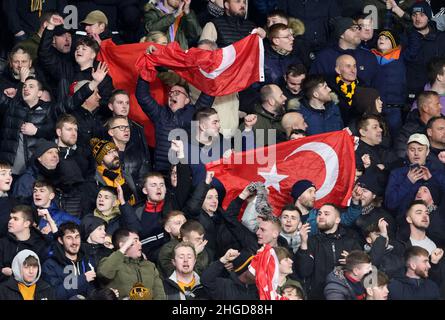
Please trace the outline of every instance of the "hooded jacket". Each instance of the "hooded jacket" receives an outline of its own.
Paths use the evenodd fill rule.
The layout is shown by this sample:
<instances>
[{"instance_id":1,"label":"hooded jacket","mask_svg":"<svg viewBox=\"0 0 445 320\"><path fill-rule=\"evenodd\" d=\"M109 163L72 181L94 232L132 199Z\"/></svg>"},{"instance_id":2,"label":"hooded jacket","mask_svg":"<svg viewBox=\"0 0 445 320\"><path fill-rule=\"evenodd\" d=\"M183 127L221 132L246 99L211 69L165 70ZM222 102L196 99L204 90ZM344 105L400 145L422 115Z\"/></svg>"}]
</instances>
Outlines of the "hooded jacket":
<instances>
[{"instance_id":1,"label":"hooded jacket","mask_svg":"<svg viewBox=\"0 0 445 320\"><path fill-rule=\"evenodd\" d=\"M56 290L56 298L62 300L67 300L76 295L88 296L89 293L94 287L92 283L87 282L85 273L92 270L91 267L95 268L94 262L87 256L84 247L81 246L77 255L77 261L72 261L66 257L63 247L60 243L57 242L54 247L54 251L52 256L44 262L42 270L42 277L47 282Z\"/></svg>"},{"instance_id":2,"label":"hooded jacket","mask_svg":"<svg viewBox=\"0 0 445 320\"><path fill-rule=\"evenodd\" d=\"M55 300L54 290L50 287L48 283L40 279L41 273L41 267L39 258L36 253L30 250L21 250L14 258L12 264L13 276L0 286L0 300L23 300L23 297L19 290L18 286L19 282L28 286L36 284L34 296L34 300ZM21 269L23 265L25 259L29 257L30 255L37 259L38 263L38 273L36 279L31 283L25 283L22 276Z\"/></svg>"},{"instance_id":3,"label":"hooded jacket","mask_svg":"<svg viewBox=\"0 0 445 320\"><path fill-rule=\"evenodd\" d=\"M80 224L80 220L76 217L71 215L63 210L60 209L54 201L51 201L50 207L48 208L47 208L50 214L57 226L60 226L62 223L67 222L73 222L77 224ZM40 219L38 226L40 230L44 228L48 223L45 219Z\"/></svg>"},{"instance_id":4,"label":"hooded jacket","mask_svg":"<svg viewBox=\"0 0 445 320\"><path fill-rule=\"evenodd\" d=\"M300 110L299 110L308 126L306 131L308 135L318 134L340 130L342 130L344 127L342 116L339 107L336 103L332 101L326 104L324 110L316 109L310 106L308 101L306 99L302 99L301 102Z\"/></svg>"}]
</instances>

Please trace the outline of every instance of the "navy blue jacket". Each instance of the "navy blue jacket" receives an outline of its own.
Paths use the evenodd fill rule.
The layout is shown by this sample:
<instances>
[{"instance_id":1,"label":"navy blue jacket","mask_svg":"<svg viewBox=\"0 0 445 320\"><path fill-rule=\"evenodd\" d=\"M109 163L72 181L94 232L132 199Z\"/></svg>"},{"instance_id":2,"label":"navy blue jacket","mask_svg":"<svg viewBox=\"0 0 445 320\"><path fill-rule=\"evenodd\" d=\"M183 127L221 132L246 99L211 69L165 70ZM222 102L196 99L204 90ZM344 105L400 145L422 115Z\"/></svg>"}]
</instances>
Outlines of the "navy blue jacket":
<instances>
[{"instance_id":1,"label":"navy blue jacket","mask_svg":"<svg viewBox=\"0 0 445 320\"><path fill-rule=\"evenodd\" d=\"M195 105L189 104L174 112L167 106L162 107L154 100L150 94L150 90L149 83L139 78L137 85L136 92L137 100L145 114L148 116L155 126L156 144L154 159L154 166L155 170L168 171L171 165L168 160L168 154L170 147L169 134L171 130L178 128L186 129L190 127L190 123L195 112L197 110L204 107L211 107L215 98L202 93L201 93Z\"/></svg>"},{"instance_id":2,"label":"navy blue jacket","mask_svg":"<svg viewBox=\"0 0 445 320\"><path fill-rule=\"evenodd\" d=\"M414 184L408 179L407 175L410 168L409 168L408 162L405 166L392 170L390 174L385 194L385 207L390 210L395 210L400 215L404 215L410 203L414 198L419 188L425 181L422 179L418 181ZM442 168L428 158L425 165L428 168L432 176L432 180L441 188L442 192L445 192L445 173Z\"/></svg>"},{"instance_id":3,"label":"navy blue jacket","mask_svg":"<svg viewBox=\"0 0 445 320\"><path fill-rule=\"evenodd\" d=\"M59 208L55 202L51 200L51 204L48 210L50 214L57 226L59 226L63 223L68 222L73 222L77 224L80 224L80 220L76 217ZM44 228L48 223L46 219L40 219L38 226L40 230Z\"/></svg>"},{"instance_id":4,"label":"navy blue jacket","mask_svg":"<svg viewBox=\"0 0 445 320\"><path fill-rule=\"evenodd\" d=\"M407 89L406 64L415 60L420 49L421 41L420 33L416 32L409 33L409 36L407 45L402 47L399 59L387 59L388 56L377 54L374 50L372 51L377 59L378 65L378 71L374 82L375 88L379 91L381 99L384 104L394 104L401 105L405 103L407 96Z\"/></svg>"},{"instance_id":5,"label":"navy blue jacket","mask_svg":"<svg viewBox=\"0 0 445 320\"><path fill-rule=\"evenodd\" d=\"M334 17L342 15L336 0L313 0L309 1L305 0L278 0L278 8L286 12L290 16L301 19L305 26L305 32L302 37L309 42L313 50L318 51L326 45L329 39L330 30L329 25L329 20Z\"/></svg>"},{"instance_id":6,"label":"navy blue jacket","mask_svg":"<svg viewBox=\"0 0 445 320\"><path fill-rule=\"evenodd\" d=\"M85 254L84 248L81 248L78 254L78 259L74 262L68 259L65 255L63 247L58 242L54 249L53 256L47 260L45 262L42 267L42 278L56 290L56 298L62 300L66 300L76 295L81 295L86 297L94 287L92 283L87 282L85 273L91 270L90 263L95 269L94 260L89 259ZM66 284L72 285L69 288Z\"/></svg>"},{"instance_id":7,"label":"navy blue jacket","mask_svg":"<svg viewBox=\"0 0 445 320\"><path fill-rule=\"evenodd\" d=\"M309 105L308 101L304 99L302 102L301 107L299 112L302 114L308 126L306 132L311 135L341 130L344 128L343 122L339 108L333 101L325 105L325 110L318 110L313 108Z\"/></svg>"},{"instance_id":8,"label":"navy blue jacket","mask_svg":"<svg viewBox=\"0 0 445 320\"><path fill-rule=\"evenodd\" d=\"M293 51L288 55L282 55L275 51L271 46L269 42L264 41L265 51L264 64L265 84L279 84L286 72L289 65L294 64L298 64L302 63L298 56Z\"/></svg>"},{"instance_id":9,"label":"navy blue jacket","mask_svg":"<svg viewBox=\"0 0 445 320\"><path fill-rule=\"evenodd\" d=\"M422 36L421 44L421 48L414 61L407 63L407 78L408 92L417 94L423 91L424 86L428 82L427 69L427 64L432 58L439 57L443 57L445 54L445 32L441 32L437 30L434 24L429 24L430 32L426 36ZM417 32L415 29L409 32Z\"/></svg>"},{"instance_id":10,"label":"navy blue jacket","mask_svg":"<svg viewBox=\"0 0 445 320\"><path fill-rule=\"evenodd\" d=\"M391 281L388 286L389 292L388 300L439 300L440 296L439 289L436 283L429 279L416 279L405 277L400 278L396 278Z\"/></svg>"},{"instance_id":11,"label":"navy blue jacket","mask_svg":"<svg viewBox=\"0 0 445 320\"><path fill-rule=\"evenodd\" d=\"M336 59L340 56L345 54L353 56L355 58L357 66L357 77L362 81L359 85L368 87L374 84L378 66L376 59L371 52L362 48L358 48L354 50L351 49L343 50L337 44L326 48L319 52L310 70L310 74L321 74L329 77L336 76L335 67L336 63Z\"/></svg>"}]
</instances>

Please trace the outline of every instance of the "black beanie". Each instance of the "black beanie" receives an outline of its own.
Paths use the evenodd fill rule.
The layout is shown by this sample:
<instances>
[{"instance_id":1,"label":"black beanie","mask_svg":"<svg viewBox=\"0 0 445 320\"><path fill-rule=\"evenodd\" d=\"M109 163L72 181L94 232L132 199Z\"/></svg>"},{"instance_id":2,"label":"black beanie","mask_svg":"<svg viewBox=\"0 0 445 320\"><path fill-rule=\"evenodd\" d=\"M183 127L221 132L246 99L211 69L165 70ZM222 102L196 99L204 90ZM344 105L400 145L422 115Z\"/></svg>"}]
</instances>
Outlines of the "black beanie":
<instances>
[{"instance_id":1,"label":"black beanie","mask_svg":"<svg viewBox=\"0 0 445 320\"><path fill-rule=\"evenodd\" d=\"M400 43L400 39L398 35L395 31L387 29L383 29L385 30L380 31L379 35L378 35L379 37L383 35L391 41L392 47L393 49L397 47Z\"/></svg>"},{"instance_id":2,"label":"black beanie","mask_svg":"<svg viewBox=\"0 0 445 320\"><path fill-rule=\"evenodd\" d=\"M254 257L254 255L249 252L245 250L241 250L240 255L232 262L233 266L233 271L239 275L240 275L247 270L250 263Z\"/></svg>"},{"instance_id":3,"label":"black beanie","mask_svg":"<svg viewBox=\"0 0 445 320\"><path fill-rule=\"evenodd\" d=\"M312 187L316 188L314 184L311 181L307 180L301 180L297 182L292 186L291 195L295 201L308 189Z\"/></svg>"},{"instance_id":4,"label":"black beanie","mask_svg":"<svg viewBox=\"0 0 445 320\"><path fill-rule=\"evenodd\" d=\"M364 188L370 191L377 196L383 196L385 191L386 182L386 176L382 173L381 173L379 169L374 168L370 168L366 169L362 176L359 177L358 182L362 188Z\"/></svg>"},{"instance_id":5,"label":"black beanie","mask_svg":"<svg viewBox=\"0 0 445 320\"><path fill-rule=\"evenodd\" d=\"M338 40L344 32L355 24L352 18L348 17L342 17L338 17L332 18L330 22L333 28L333 35L336 40Z\"/></svg>"},{"instance_id":6,"label":"black beanie","mask_svg":"<svg viewBox=\"0 0 445 320\"><path fill-rule=\"evenodd\" d=\"M52 141L50 141L46 140L42 138L37 141L37 142L34 149L34 156L35 158L39 158L41 156L48 150L54 148L58 149L58 147L56 143Z\"/></svg>"},{"instance_id":7,"label":"black beanie","mask_svg":"<svg viewBox=\"0 0 445 320\"><path fill-rule=\"evenodd\" d=\"M91 215L87 215L82 219L80 227L81 233L81 234L83 241L86 241L92 232L98 227L102 225L107 225L106 221L98 217Z\"/></svg>"}]
</instances>

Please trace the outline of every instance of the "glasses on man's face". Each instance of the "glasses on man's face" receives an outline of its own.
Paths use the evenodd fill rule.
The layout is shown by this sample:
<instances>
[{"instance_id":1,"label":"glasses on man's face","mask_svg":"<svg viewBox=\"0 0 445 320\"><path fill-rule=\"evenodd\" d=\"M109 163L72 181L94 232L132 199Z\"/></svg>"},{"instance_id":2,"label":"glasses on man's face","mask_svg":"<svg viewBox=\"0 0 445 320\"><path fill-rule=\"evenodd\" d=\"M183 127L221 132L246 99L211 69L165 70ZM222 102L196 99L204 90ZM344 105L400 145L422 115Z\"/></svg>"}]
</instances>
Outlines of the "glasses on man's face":
<instances>
[{"instance_id":1,"label":"glasses on man's face","mask_svg":"<svg viewBox=\"0 0 445 320\"><path fill-rule=\"evenodd\" d=\"M278 36L273 38L286 38L290 40L294 39L294 36L291 34L290 34L286 36Z\"/></svg>"},{"instance_id":2,"label":"glasses on man's face","mask_svg":"<svg viewBox=\"0 0 445 320\"><path fill-rule=\"evenodd\" d=\"M130 130L130 126L128 125L120 125L118 126L113 127L110 129L120 129L118 130L123 131Z\"/></svg>"},{"instance_id":3,"label":"glasses on man's face","mask_svg":"<svg viewBox=\"0 0 445 320\"><path fill-rule=\"evenodd\" d=\"M181 94L185 95L187 98L187 94L179 90L172 90L170 91L169 92L169 96L177 96Z\"/></svg>"},{"instance_id":4,"label":"glasses on man's face","mask_svg":"<svg viewBox=\"0 0 445 320\"><path fill-rule=\"evenodd\" d=\"M355 32L358 31L362 30L361 29L360 25L354 25L349 28L349 29Z\"/></svg>"}]
</instances>

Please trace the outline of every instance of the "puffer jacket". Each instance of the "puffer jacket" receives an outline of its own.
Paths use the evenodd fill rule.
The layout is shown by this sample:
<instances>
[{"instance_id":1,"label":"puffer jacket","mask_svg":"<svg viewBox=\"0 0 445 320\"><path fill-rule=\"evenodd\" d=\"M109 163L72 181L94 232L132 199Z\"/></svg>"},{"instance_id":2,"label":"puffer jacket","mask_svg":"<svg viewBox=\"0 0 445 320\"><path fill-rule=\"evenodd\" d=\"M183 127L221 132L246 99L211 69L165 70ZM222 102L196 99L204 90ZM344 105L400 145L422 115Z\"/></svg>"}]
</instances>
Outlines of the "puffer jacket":
<instances>
[{"instance_id":1,"label":"puffer jacket","mask_svg":"<svg viewBox=\"0 0 445 320\"><path fill-rule=\"evenodd\" d=\"M237 17L224 15L214 19L210 22L214 25L217 32L217 37L216 42L219 48L222 48L230 45L237 41L238 41L250 34L252 30L256 27L254 23L248 20L244 19L244 17Z\"/></svg>"},{"instance_id":2,"label":"puffer jacket","mask_svg":"<svg viewBox=\"0 0 445 320\"><path fill-rule=\"evenodd\" d=\"M429 279L425 279L421 278L417 279L404 276L404 277L392 279L388 286L389 292L388 300L439 300L440 296L439 288L435 282Z\"/></svg>"},{"instance_id":3,"label":"puffer jacket","mask_svg":"<svg viewBox=\"0 0 445 320\"><path fill-rule=\"evenodd\" d=\"M28 163L33 155L33 149L40 137L50 140L54 135L55 120L52 115L53 109L52 104L45 102L39 100L37 104L31 108L24 102L20 93L13 99L9 99L2 92L0 95L0 104L2 108L7 108L4 116L0 135L1 139L0 146L0 159L13 164L17 154L17 150L19 146L20 132L21 125L25 122L33 123L38 129L34 136L23 135L24 151L25 162Z\"/></svg>"},{"instance_id":4,"label":"puffer jacket","mask_svg":"<svg viewBox=\"0 0 445 320\"><path fill-rule=\"evenodd\" d=\"M326 281L326 285L324 289L324 293L326 300L357 300L355 295L353 289L348 282L344 274L344 271L342 267L336 267L327 277Z\"/></svg>"}]
</instances>

